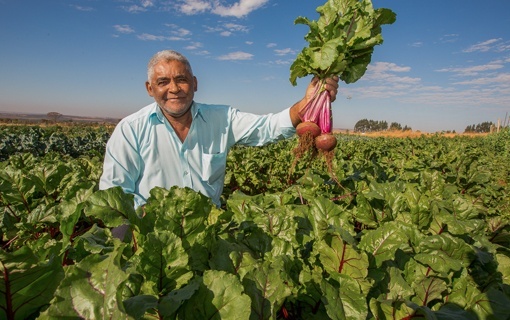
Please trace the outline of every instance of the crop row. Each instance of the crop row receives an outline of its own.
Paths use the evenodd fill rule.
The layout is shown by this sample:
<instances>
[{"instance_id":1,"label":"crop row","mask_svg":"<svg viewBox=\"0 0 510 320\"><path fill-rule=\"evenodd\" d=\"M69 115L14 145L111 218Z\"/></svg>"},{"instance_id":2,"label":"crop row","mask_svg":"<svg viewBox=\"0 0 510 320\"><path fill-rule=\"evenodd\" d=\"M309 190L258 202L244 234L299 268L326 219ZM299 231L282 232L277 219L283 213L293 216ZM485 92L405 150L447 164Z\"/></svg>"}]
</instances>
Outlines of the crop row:
<instances>
[{"instance_id":1,"label":"crop row","mask_svg":"<svg viewBox=\"0 0 510 320\"><path fill-rule=\"evenodd\" d=\"M74 157L78 157L84 155L102 155L111 132L111 128L103 127L69 127L51 126L47 127L33 126L0 126L0 161L7 160L11 155L29 153L39 157L51 152L56 152Z\"/></svg>"},{"instance_id":2,"label":"crop row","mask_svg":"<svg viewBox=\"0 0 510 320\"><path fill-rule=\"evenodd\" d=\"M118 189L96 190L102 167L102 157L94 152L75 157L53 151L39 156L32 153L13 154L0 164L1 249L0 254L0 319L100 318L133 319L399 319L507 319L510 312L510 207L509 177L510 133L503 133L479 138L433 136L410 139L364 138L340 135L332 172L319 157L305 157L295 164L293 150L298 141L289 140L261 148L236 147L230 151L222 206L218 209L205 197L189 189L153 189L146 207L133 210L132 197ZM130 232L123 243L112 236L111 229L125 224Z\"/></svg>"}]
</instances>

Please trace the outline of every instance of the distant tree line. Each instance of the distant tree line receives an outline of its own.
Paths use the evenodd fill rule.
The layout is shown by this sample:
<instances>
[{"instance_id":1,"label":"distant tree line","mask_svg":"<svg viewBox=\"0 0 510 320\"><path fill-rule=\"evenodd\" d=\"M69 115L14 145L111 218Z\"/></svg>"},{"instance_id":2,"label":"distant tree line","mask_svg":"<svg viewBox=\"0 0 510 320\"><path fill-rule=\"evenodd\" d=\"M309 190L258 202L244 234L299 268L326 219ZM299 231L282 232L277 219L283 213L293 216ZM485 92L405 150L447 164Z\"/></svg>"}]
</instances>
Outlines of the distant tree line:
<instances>
[{"instance_id":1,"label":"distant tree line","mask_svg":"<svg viewBox=\"0 0 510 320\"><path fill-rule=\"evenodd\" d=\"M400 123L392 122L389 126L387 121L378 121L374 120L362 119L357 122L354 127L354 132L368 132L389 131L387 130L394 131L405 131L412 130L412 128L405 125L403 128Z\"/></svg>"},{"instance_id":2,"label":"distant tree line","mask_svg":"<svg viewBox=\"0 0 510 320\"><path fill-rule=\"evenodd\" d=\"M494 124L493 122L483 122L476 125L468 125L465 130L465 133L486 133L491 132L491 128L495 125Z\"/></svg>"}]
</instances>

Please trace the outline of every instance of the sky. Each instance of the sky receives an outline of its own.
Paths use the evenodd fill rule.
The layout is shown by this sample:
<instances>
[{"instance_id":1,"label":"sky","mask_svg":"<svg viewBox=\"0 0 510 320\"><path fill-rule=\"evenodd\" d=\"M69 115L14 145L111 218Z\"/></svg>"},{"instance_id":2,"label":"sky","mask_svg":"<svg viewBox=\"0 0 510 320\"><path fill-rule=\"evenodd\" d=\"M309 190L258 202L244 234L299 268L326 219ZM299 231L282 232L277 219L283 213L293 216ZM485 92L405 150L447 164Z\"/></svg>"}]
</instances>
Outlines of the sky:
<instances>
[{"instance_id":1,"label":"sky","mask_svg":"<svg viewBox=\"0 0 510 320\"><path fill-rule=\"evenodd\" d=\"M293 23L299 15L315 21L319 16L315 8L324 4L324 0L23 0L0 0L0 112L39 113L57 112L67 115L122 118L153 102L146 92L147 63L153 54L166 48L182 52L191 62L198 84L195 100L204 103L227 104L247 112L261 114L282 111L303 97L309 77L299 78L296 87L289 82L290 66L298 54L308 44L304 39L309 26ZM374 8L389 8L397 14L396 23L382 26L383 44L376 46L366 73L357 82L350 84L340 83L338 96L333 105L333 127L340 129L353 129L357 121L364 119L393 122L424 132L456 131L461 134L467 126L484 122L503 123L510 115L510 0L372 0Z\"/></svg>"}]
</instances>

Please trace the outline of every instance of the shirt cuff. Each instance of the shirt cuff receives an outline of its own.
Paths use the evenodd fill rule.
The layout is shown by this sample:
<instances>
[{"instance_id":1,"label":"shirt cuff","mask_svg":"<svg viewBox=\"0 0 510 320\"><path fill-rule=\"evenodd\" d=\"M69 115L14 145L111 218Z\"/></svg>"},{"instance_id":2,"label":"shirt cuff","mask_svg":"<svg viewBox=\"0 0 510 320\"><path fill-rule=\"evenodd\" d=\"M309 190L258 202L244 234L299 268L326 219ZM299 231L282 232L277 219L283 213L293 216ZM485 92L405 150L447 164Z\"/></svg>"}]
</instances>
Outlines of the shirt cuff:
<instances>
[{"instance_id":1,"label":"shirt cuff","mask_svg":"<svg viewBox=\"0 0 510 320\"><path fill-rule=\"evenodd\" d=\"M281 127L290 128L294 128L294 127L291 120L290 113L290 107L284 110L279 113L279 122Z\"/></svg>"}]
</instances>

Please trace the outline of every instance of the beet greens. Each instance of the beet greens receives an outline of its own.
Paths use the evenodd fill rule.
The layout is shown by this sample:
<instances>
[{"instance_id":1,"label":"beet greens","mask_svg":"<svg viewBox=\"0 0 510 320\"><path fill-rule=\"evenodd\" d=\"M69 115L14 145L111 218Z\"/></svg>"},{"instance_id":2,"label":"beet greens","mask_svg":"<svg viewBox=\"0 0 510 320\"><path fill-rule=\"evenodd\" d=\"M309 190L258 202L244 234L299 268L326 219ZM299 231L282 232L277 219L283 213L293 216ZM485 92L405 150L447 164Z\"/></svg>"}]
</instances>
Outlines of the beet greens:
<instances>
[{"instance_id":1,"label":"beet greens","mask_svg":"<svg viewBox=\"0 0 510 320\"><path fill-rule=\"evenodd\" d=\"M303 109L299 114L303 123L307 123L306 128L314 128L309 123L314 123L319 126L321 132L319 136L314 136L304 129L298 128L299 143L294 152L297 160L310 150L314 155L319 151L324 155L329 168L331 169L331 161L336 143L336 139L332 133L332 123L331 100L329 94L324 87L326 78L338 75L340 79L346 83L353 83L360 79L365 73L375 46L382 43L381 24L392 24L396 19L396 14L388 8L374 9L370 0L329 0L323 5L316 9L320 16L316 21L303 17L299 17L295 20L295 24L304 24L309 26L310 30L304 38L310 44L300 52L291 66L290 82L295 86L297 78L313 75L319 78L314 97ZM310 143L310 139L314 139L314 143Z\"/></svg>"}]
</instances>

